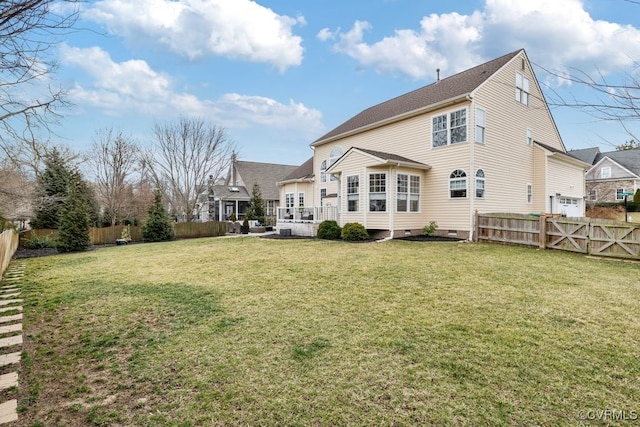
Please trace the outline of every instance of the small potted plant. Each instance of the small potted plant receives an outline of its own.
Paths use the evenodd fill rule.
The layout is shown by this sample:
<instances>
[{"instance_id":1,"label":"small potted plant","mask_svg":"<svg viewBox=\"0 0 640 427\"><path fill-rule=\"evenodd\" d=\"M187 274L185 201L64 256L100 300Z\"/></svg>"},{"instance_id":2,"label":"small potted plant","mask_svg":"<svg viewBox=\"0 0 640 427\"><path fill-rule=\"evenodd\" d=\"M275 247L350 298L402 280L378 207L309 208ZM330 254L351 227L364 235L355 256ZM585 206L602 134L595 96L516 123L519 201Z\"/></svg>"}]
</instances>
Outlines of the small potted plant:
<instances>
[{"instance_id":1,"label":"small potted plant","mask_svg":"<svg viewBox=\"0 0 640 427\"><path fill-rule=\"evenodd\" d=\"M250 226L249 225L248 219L245 215L241 228L241 234L248 234Z\"/></svg>"}]
</instances>

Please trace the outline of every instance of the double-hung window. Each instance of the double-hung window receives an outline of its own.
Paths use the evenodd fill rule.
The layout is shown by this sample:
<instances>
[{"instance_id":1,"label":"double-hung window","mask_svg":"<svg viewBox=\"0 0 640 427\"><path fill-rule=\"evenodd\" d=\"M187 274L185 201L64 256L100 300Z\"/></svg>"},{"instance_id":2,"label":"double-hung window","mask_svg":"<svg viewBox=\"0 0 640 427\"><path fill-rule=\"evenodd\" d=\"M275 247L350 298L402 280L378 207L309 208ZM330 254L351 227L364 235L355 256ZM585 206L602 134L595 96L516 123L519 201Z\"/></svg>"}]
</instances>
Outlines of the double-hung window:
<instances>
[{"instance_id":1,"label":"double-hung window","mask_svg":"<svg viewBox=\"0 0 640 427\"><path fill-rule=\"evenodd\" d=\"M402 174L398 174L397 179L397 203L396 210L399 212L418 212L420 203L420 176Z\"/></svg>"},{"instance_id":2,"label":"double-hung window","mask_svg":"<svg viewBox=\"0 0 640 427\"><path fill-rule=\"evenodd\" d=\"M611 178L611 167L602 167L600 170L600 178L603 179L607 179Z\"/></svg>"},{"instance_id":3,"label":"double-hung window","mask_svg":"<svg viewBox=\"0 0 640 427\"><path fill-rule=\"evenodd\" d=\"M320 182L325 183L326 181L326 177L327 161L325 160L321 163L320 172Z\"/></svg>"},{"instance_id":4,"label":"double-hung window","mask_svg":"<svg viewBox=\"0 0 640 427\"><path fill-rule=\"evenodd\" d=\"M456 169L450 174L449 181L449 186L450 198L467 198L467 176L465 171L461 169Z\"/></svg>"},{"instance_id":5,"label":"double-hung window","mask_svg":"<svg viewBox=\"0 0 640 427\"><path fill-rule=\"evenodd\" d=\"M475 189L477 198L484 198L485 196L485 174L483 170L484 169L478 169L476 172Z\"/></svg>"},{"instance_id":6,"label":"double-hung window","mask_svg":"<svg viewBox=\"0 0 640 427\"><path fill-rule=\"evenodd\" d=\"M616 200L623 200L625 199L624 192L625 192L624 188L617 188L616 191Z\"/></svg>"},{"instance_id":7,"label":"double-hung window","mask_svg":"<svg viewBox=\"0 0 640 427\"><path fill-rule=\"evenodd\" d=\"M475 142L485 144L485 128L486 114L485 110L476 107L475 113L476 127L475 138Z\"/></svg>"},{"instance_id":8,"label":"double-hung window","mask_svg":"<svg viewBox=\"0 0 640 427\"><path fill-rule=\"evenodd\" d=\"M298 206L300 207L304 207L305 203L305 193L301 192L299 193L298 194Z\"/></svg>"},{"instance_id":9,"label":"double-hung window","mask_svg":"<svg viewBox=\"0 0 640 427\"><path fill-rule=\"evenodd\" d=\"M467 141L467 110L465 109L458 110L432 117L432 146L435 147L450 145Z\"/></svg>"},{"instance_id":10,"label":"double-hung window","mask_svg":"<svg viewBox=\"0 0 640 427\"><path fill-rule=\"evenodd\" d=\"M529 105L529 79L522 74L516 71L516 81L515 100L525 105Z\"/></svg>"},{"instance_id":11,"label":"double-hung window","mask_svg":"<svg viewBox=\"0 0 640 427\"><path fill-rule=\"evenodd\" d=\"M532 204L533 202L533 188L532 184L528 183L526 185L526 192L527 202L528 204Z\"/></svg>"},{"instance_id":12,"label":"double-hung window","mask_svg":"<svg viewBox=\"0 0 640 427\"><path fill-rule=\"evenodd\" d=\"M359 175L351 175L347 177L347 212L357 212L359 209Z\"/></svg>"},{"instance_id":13,"label":"double-hung window","mask_svg":"<svg viewBox=\"0 0 640 427\"><path fill-rule=\"evenodd\" d=\"M369 176L369 211L373 212L386 211L386 173L371 173Z\"/></svg>"}]
</instances>

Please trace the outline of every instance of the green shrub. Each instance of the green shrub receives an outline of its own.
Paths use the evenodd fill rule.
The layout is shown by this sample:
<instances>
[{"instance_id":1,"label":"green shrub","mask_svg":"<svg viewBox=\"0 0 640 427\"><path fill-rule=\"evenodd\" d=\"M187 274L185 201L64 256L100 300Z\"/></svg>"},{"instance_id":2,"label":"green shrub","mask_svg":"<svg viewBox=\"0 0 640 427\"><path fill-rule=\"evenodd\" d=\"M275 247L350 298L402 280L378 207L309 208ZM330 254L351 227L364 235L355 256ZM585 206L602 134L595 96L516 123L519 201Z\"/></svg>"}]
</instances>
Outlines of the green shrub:
<instances>
[{"instance_id":1,"label":"green shrub","mask_svg":"<svg viewBox=\"0 0 640 427\"><path fill-rule=\"evenodd\" d=\"M638 189L637 189L633 197L633 203L639 206L640 206L640 188Z\"/></svg>"},{"instance_id":2,"label":"green shrub","mask_svg":"<svg viewBox=\"0 0 640 427\"><path fill-rule=\"evenodd\" d=\"M339 239L341 235L341 228L336 221L332 220L326 220L319 224L317 235L318 238L323 239L332 240Z\"/></svg>"},{"instance_id":3,"label":"green shrub","mask_svg":"<svg viewBox=\"0 0 640 427\"><path fill-rule=\"evenodd\" d=\"M49 234L44 236L34 236L30 239L26 239L23 244L26 249L32 249L55 248L55 239L53 236L53 232Z\"/></svg>"},{"instance_id":4,"label":"green shrub","mask_svg":"<svg viewBox=\"0 0 640 427\"><path fill-rule=\"evenodd\" d=\"M359 223L347 223L343 226L341 235L342 239L348 241L358 241L367 240L369 237L368 233L363 225Z\"/></svg>"},{"instance_id":5,"label":"green shrub","mask_svg":"<svg viewBox=\"0 0 640 427\"><path fill-rule=\"evenodd\" d=\"M437 223L434 221L432 221L422 229L422 235L427 236L435 236L437 227Z\"/></svg>"},{"instance_id":6,"label":"green shrub","mask_svg":"<svg viewBox=\"0 0 640 427\"><path fill-rule=\"evenodd\" d=\"M147 219L141 230L143 239L146 242L156 242L172 240L175 238L175 234L172 223L163 205L162 200L161 193L156 190L154 197L154 203L149 207Z\"/></svg>"}]
</instances>

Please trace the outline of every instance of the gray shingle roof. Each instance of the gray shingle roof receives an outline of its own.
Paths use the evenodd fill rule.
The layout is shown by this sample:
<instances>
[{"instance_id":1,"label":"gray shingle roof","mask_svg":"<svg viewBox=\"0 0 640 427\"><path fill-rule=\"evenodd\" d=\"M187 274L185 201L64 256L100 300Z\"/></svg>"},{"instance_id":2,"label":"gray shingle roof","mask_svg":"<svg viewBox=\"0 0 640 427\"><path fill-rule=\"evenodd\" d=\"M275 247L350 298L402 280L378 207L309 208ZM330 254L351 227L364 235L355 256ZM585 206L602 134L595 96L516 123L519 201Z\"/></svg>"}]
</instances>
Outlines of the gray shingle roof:
<instances>
[{"instance_id":1,"label":"gray shingle roof","mask_svg":"<svg viewBox=\"0 0 640 427\"><path fill-rule=\"evenodd\" d=\"M298 167L288 175L281 181L287 181L305 179L311 178L314 176L313 167L313 157L312 157L306 161Z\"/></svg>"},{"instance_id":2,"label":"gray shingle roof","mask_svg":"<svg viewBox=\"0 0 640 427\"><path fill-rule=\"evenodd\" d=\"M316 140L310 145L320 145L324 140L390 119L396 116L408 113L460 96L470 93L523 50L518 50L444 79L366 109Z\"/></svg>"},{"instance_id":3,"label":"gray shingle roof","mask_svg":"<svg viewBox=\"0 0 640 427\"><path fill-rule=\"evenodd\" d=\"M638 176L640 176L640 149L633 149L629 150L624 150L607 152L603 153L599 153L594 160L593 164L599 162L602 158L607 157L624 167Z\"/></svg>"},{"instance_id":4,"label":"gray shingle roof","mask_svg":"<svg viewBox=\"0 0 640 427\"><path fill-rule=\"evenodd\" d=\"M232 167L236 167L236 172L244 184L246 188L247 193L251 194L254 183L258 183L263 200L279 200L279 191L276 184L293 171L299 166L241 161L236 161ZM233 186L233 171L227 179L227 186Z\"/></svg>"},{"instance_id":5,"label":"gray shingle roof","mask_svg":"<svg viewBox=\"0 0 640 427\"><path fill-rule=\"evenodd\" d=\"M572 150L567 152L574 157L578 158L578 159L590 164L594 164L594 160L599 153L599 150L596 146L595 148L591 148Z\"/></svg>"},{"instance_id":6,"label":"gray shingle roof","mask_svg":"<svg viewBox=\"0 0 640 427\"><path fill-rule=\"evenodd\" d=\"M412 163L418 165L429 166L423 163L409 159L405 157L394 154L366 149L353 147L356 149L374 156L379 158L383 160L388 160L401 162L406 163Z\"/></svg>"}]
</instances>

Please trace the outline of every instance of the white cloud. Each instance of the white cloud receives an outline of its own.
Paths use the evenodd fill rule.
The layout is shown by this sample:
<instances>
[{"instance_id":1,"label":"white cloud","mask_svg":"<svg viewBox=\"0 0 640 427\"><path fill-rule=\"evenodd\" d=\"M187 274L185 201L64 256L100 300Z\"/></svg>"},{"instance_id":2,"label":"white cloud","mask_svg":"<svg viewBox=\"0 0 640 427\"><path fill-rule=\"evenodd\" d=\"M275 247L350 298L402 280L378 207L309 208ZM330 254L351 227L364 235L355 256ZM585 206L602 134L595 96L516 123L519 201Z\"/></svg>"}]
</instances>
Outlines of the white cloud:
<instances>
[{"instance_id":1,"label":"white cloud","mask_svg":"<svg viewBox=\"0 0 640 427\"><path fill-rule=\"evenodd\" d=\"M83 16L88 19L105 24L111 33L137 41L143 38L150 43L158 43L181 55L194 59L210 55L216 55L255 62L271 63L281 71L301 64L303 57L302 38L293 34L292 30L295 25L305 26L306 22L302 15L295 18L277 14L272 10L249 0L138 0L134 2L127 0L102 0L85 9Z\"/></svg>"},{"instance_id":2,"label":"white cloud","mask_svg":"<svg viewBox=\"0 0 640 427\"><path fill-rule=\"evenodd\" d=\"M227 94L215 100L201 99L190 93L176 91L170 78L153 70L144 60L130 60L119 63L113 61L107 52L97 47L82 49L62 45L60 52L61 61L64 65L80 68L92 78L94 83L87 85L76 83L70 91L70 101L84 108L95 108L104 114L122 117L137 115L156 118L162 117L173 118L177 115L207 117L227 128L241 128L255 126L296 132L306 137L317 134L324 129L322 122L322 115L319 111L291 101L285 105L267 97Z\"/></svg>"},{"instance_id":3,"label":"white cloud","mask_svg":"<svg viewBox=\"0 0 640 427\"><path fill-rule=\"evenodd\" d=\"M436 68L440 68L446 75L468 68L484 60L524 47L536 62L561 71L571 67L592 71L596 65L601 72L612 72L631 65L640 58L640 29L631 26L593 19L589 14L580 0L486 0L484 8L469 15L461 15L457 13L433 14L423 17L418 29L398 29L391 35L372 43L364 41L365 33L373 28L369 22L356 21L351 29L345 32L322 29L317 36L321 41L336 40L333 45L334 51L345 54L355 59L361 67L374 68L377 72L393 74L398 73L417 79L432 77Z\"/></svg>"},{"instance_id":4,"label":"white cloud","mask_svg":"<svg viewBox=\"0 0 640 427\"><path fill-rule=\"evenodd\" d=\"M328 28L323 28L317 33L316 37L320 40L324 42L330 39L334 39L334 33Z\"/></svg>"}]
</instances>

